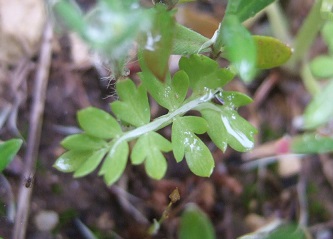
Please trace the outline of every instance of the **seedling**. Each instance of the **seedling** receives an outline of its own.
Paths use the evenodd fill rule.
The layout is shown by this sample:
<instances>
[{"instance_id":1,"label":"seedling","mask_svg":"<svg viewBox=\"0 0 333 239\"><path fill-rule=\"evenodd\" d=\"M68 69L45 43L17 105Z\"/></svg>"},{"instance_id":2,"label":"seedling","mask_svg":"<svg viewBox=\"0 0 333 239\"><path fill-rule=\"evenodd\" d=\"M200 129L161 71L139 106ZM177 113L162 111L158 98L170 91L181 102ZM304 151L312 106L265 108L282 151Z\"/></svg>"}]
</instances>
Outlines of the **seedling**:
<instances>
[{"instance_id":1,"label":"seedling","mask_svg":"<svg viewBox=\"0 0 333 239\"><path fill-rule=\"evenodd\" d=\"M209 177L214 169L214 159L209 149L198 135L207 133L216 146L224 152L228 146L242 152L249 150L254 146L254 134L258 131L237 113L238 108L252 102L251 98L239 92L229 92L222 89L237 75L246 82L251 82L259 69L267 69L284 63L291 56L291 49L277 39L263 36L254 36L241 24L274 1L272 0L259 1L237 0L229 1L224 19L211 40L175 22L174 11L168 10L176 5L177 1L167 6L159 3L150 9L140 8L136 0L116 1L100 0L94 10L85 18L83 13L66 1L56 1L55 9L67 25L79 33L91 47L110 62L114 79L117 79L116 90L119 99L110 104L112 114L92 107L78 111L77 118L83 133L70 136L62 141L62 145L67 151L57 159L54 166L61 171L74 173L74 177L82 177L94 171L102 162L99 173L108 185L115 183L123 173L129 157L133 165L145 164L146 174L155 179L160 179L166 174L167 162L163 153L172 152L177 163L185 159L191 171L198 176ZM138 45L138 57L142 72L138 74L141 81L137 87L131 79L122 76L128 53L135 40ZM168 113L152 120L148 95L162 107L166 109ZM179 62L179 71L172 76L168 71L169 54L183 55ZM220 56L231 62L229 68L221 68L215 60ZM166 138L157 131L171 125L171 139ZM199 54L204 52L208 53L213 59ZM187 114L196 110L197 116Z\"/></svg>"}]
</instances>

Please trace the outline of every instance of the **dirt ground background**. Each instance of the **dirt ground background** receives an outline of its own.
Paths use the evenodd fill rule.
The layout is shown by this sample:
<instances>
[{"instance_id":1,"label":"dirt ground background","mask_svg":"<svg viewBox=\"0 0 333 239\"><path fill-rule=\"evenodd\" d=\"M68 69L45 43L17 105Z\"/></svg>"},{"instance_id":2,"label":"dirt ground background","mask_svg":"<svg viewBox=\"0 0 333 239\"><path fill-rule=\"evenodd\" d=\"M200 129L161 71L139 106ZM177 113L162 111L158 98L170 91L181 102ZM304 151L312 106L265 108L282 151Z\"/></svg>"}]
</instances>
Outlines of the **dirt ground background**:
<instances>
[{"instance_id":1,"label":"dirt ground background","mask_svg":"<svg viewBox=\"0 0 333 239\"><path fill-rule=\"evenodd\" d=\"M331 155L312 156L276 156L274 149L275 143L299 132L294 120L300 115L311 98L304 88L300 76L291 74L279 68L262 72L254 82L246 86L236 79L226 88L243 92L254 98L255 103L240 109L240 113L257 127L259 131L256 140L256 146L252 152L241 154L230 149L222 153L204 136L205 141L213 153L216 165L213 175L209 178L199 178L190 172L185 162L177 164L171 154L167 154L168 170L163 180L157 181L150 179L146 174L143 167L128 165L125 173L116 185L107 187L97 173L78 179L73 179L72 175L59 172L52 166L59 155L64 152L59 143L64 137L77 131L76 111L91 105L107 110L112 99L113 89L104 78L109 74L107 66L93 65L94 61L71 35L57 28L53 39L51 63L47 88L36 171L26 173L24 158L27 142L23 146L14 161L5 171L0 182L0 236L6 239L11 237L14 228L9 206L16 202L24 178L34 175L31 202L26 204L30 207L26 238L44 238L79 239L89 238L82 228L82 222L101 238L147 238L146 231L155 218L160 218L169 201L168 195L178 186L181 198L172 208L170 215L154 238L176 238L181 213L186 205L191 202L196 204L207 213L213 224L218 238L232 239L259 228L277 218L297 223L307 217L307 230L317 239L333 238L333 179L333 170ZM9 39L2 35L0 71L0 115L6 119L0 131L1 140L21 136L27 140L30 123L32 99L36 93L33 87L41 44L39 40L44 28L35 13L20 22L20 28L13 28ZM226 1L203 0L181 8L176 16L178 20L207 36L211 36L224 12ZM297 32L313 3L312 0L281 1L293 33ZM250 28L254 34L262 34L270 30L266 16L261 16ZM267 156L271 156L276 160L265 168L255 163L253 168L246 168L245 164ZM38 217L47 220L45 215L54 215L59 220L47 230L43 230L43 223L38 222ZM2 27L13 18L17 19L23 13L12 7L13 14L1 14ZM327 50L319 37L312 49L311 55L316 55ZM95 1L78 1L82 9L89 9ZM165 112L156 105L152 105L153 118ZM130 61L131 76L136 79L137 63ZM1 1L1 8L14 2ZM170 128L161 133L170 137ZM30 0L31 7L38 1ZM35 26L30 26L35 17ZM12 197L7 194L12 191Z\"/></svg>"}]
</instances>

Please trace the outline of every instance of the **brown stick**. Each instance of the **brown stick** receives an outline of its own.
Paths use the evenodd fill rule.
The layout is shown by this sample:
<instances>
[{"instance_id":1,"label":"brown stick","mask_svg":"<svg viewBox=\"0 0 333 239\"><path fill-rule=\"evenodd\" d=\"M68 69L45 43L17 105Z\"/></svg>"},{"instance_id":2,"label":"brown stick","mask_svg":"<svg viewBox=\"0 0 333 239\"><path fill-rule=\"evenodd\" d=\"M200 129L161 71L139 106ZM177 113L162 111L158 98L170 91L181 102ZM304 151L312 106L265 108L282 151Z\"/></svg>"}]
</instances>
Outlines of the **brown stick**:
<instances>
[{"instance_id":1,"label":"brown stick","mask_svg":"<svg viewBox=\"0 0 333 239\"><path fill-rule=\"evenodd\" d=\"M40 140L43 113L44 109L46 90L51 59L52 47L51 43L53 35L52 26L49 20L46 24L44 29L42 42L34 85L32 108L30 115L30 125L26 152L24 160L25 160L25 169L21 179L21 186L19 190L17 211L12 238L15 239L23 239L25 238L29 208L32 192L32 188L25 188L25 178L35 172L36 163L38 155L38 151Z\"/></svg>"}]
</instances>

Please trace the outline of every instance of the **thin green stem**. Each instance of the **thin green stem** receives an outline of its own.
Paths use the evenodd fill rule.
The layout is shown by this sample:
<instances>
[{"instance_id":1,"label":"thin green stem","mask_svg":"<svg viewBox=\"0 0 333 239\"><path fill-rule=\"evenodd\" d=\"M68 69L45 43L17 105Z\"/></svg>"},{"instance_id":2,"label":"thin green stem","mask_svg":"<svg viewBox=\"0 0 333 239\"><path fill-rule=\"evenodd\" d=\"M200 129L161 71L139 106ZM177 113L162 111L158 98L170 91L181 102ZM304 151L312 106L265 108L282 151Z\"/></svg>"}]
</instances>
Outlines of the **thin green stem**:
<instances>
[{"instance_id":1,"label":"thin green stem","mask_svg":"<svg viewBox=\"0 0 333 239\"><path fill-rule=\"evenodd\" d=\"M273 35L282 41L289 44L292 42L288 23L279 3L275 2L271 4L265 9L272 29Z\"/></svg>"},{"instance_id":2,"label":"thin green stem","mask_svg":"<svg viewBox=\"0 0 333 239\"><path fill-rule=\"evenodd\" d=\"M308 92L313 96L320 92L320 87L317 81L313 76L309 67L309 65L308 63L304 61L301 68L301 76L303 80L303 82Z\"/></svg>"},{"instance_id":3,"label":"thin green stem","mask_svg":"<svg viewBox=\"0 0 333 239\"><path fill-rule=\"evenodd\" d=\"M312 7L310 12L305 20L294 41L294 51L293 55L289 61L286 66L290 71L295 72L298 63L304 59L308 53L310 48L316 37L319 31L323 27L324 21L321 16L321 8L322 0L316 0Z\"/></svg>"},{"instance_id":4,"label":"thin green stem","mask_svg":"<svg viewBox=\"0 0 333 239\"><path fill-rule=\"evenodd\" d=\"M127 132L114 141L112 145L111 152L110 151L111 155L116 149L118 145L124 141L129 141L136 138L140 137L140 136L153 131L156 131L170 124L175 117L181 115L182 115L191 110L199 106L199 105L209 101L214 98L215 94L220 91L218 90L208 90L207 93L186 103L178 109L158 118L151 122L145 125L139 127L133 130Z\"/></svg>"}]
</instances>

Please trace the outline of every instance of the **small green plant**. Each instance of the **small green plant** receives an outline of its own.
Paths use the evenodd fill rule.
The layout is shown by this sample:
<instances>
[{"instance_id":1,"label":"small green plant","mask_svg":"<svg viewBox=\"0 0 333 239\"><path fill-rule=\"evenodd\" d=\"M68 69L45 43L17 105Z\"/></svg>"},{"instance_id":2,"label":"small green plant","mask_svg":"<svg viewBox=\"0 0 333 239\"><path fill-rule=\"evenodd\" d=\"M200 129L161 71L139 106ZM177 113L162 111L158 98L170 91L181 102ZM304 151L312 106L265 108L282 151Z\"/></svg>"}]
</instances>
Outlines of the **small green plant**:
<instances>
[{"instance_id":1,"label":"small green plant","mask_svg":"<svg viewBox=\"0 0 333 239\"><path fill-rule=\"evenodd\" d=\"M198 135L207 133L216 146L225 151L228 145L236 150L243 152L252 148L256 129L236 112L238 108L251 102L249 97L238 92L230 92L223 90L224 86L238 75L246 82L250 82L258 70L274 67L284 63L291 55L291 49L273 37L252 36L241 23L274 1L238 0L229 2L225 16L212 39L208 39L193 31L176 23L174 17L174 10L170 10L177 1L172 1L171 5L158 3L151 9L142 9L135 0L120 1L100 0L95 8L85 16L73 5L66 1L58 1L53 8L69 27L79 33L88 44L110 62L113 72L113 77L117 79L116 90L119 99L109 105L113 114L91 107L79 111L77 115L78 123L84 132L64 138L62 145L67 151L57 159L54 166L60 171L73 173L75 177L82 177L92 172L102 163L99 174L104 177L106 183L110 185L117 181L124 171L129 157L132 164L136 165L144 163L147 174L154 179L160 179L166 174L167 162L163 154L172 151L177 163L185 159L191 171L198 176L209 177L214 169L214 162L211 152ZM135 40L139 43L139 59L142 72L139 73L141 83L138 87L124 75L129 49ZM151 119L148 94L162 107L169 112L155 119ZM168 71L168 61L170 54L183 55L179 63L179 70L172 77ZM171 141L160 134L158 130L171 125ZM229 68L221 68L215 60L221 56L230 62ZM197 111L200 116L192 116L187 113ZM207 53L209 57L198 53Z\"/></svg>"},{"instance_id":2,"label":"small green plant","mask_svg":"<svg viewBox=\"0 0 333 239\"><path fill-rule=\"evenodd\" d=\"M295 39L295 53L290 61L288 62L287 67L294 67L297 63L301 64L300 71L305 86L308 91L314 98L305 109L303 117L303 128L307 132L292 139L290 148L292 152L309 154L314 153L327 153L333 151L333 141L332 134L329 128L328 123L333 119L333 108L331 104L333 97L331 93L333 89L333 83L332 79L333 75L333 26L331 9L332 5L331 1L321 0L315 2L307 18L301 28ZM307 55L311 46L320 31L322 37L328 48L328 53L320 55L309 61Z\"/></svg>"}]
</instances>

